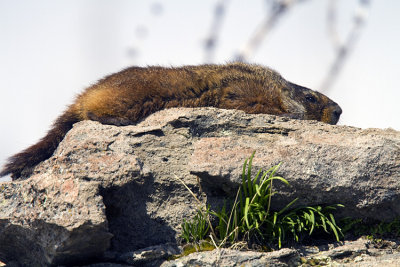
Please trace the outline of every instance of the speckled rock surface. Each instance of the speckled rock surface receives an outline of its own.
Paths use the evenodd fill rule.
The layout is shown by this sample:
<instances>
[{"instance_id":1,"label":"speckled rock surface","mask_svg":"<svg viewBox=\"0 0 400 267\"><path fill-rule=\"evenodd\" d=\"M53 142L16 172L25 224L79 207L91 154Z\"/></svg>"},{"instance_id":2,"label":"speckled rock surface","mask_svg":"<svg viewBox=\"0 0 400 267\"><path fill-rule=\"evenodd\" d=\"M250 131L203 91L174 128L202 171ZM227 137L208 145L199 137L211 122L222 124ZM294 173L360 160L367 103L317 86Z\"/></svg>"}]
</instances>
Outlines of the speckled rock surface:
<instances>
[{"instance_id":1,"label":"speckled rock surface","mask_svg":"<svg viewBox=\"0 0 400 267\"><path fill-rule=\"evenodd\" d=\"M196 203L184 187L174 177L180 177L198 195L202 188L202 200L216 208L225 199L233 196L241 181L240 175L243 162L255 150L253 170L260 168L266 169L282 161L279 174L290 182L290 187L276 183L274 187L278 193L273 200L274 208L280 208L299 196L297 204L317 205L341 203L345 205L338 215L364 218L389 220L400 215L400 133L393 130L361 129L344 126L334 126L312 121L301 121L266 115L249 115L240 111L209 108L189 109L178 108L158 112L136 126L117 127L89 121L77 123L61 143L51 158L37 166L33 175L28 180L0 183L0 261L25 263L33 262L39 265L58 264L82 264L102 260L106 255L118 255L113 258L148 247L168 243L176 245L182 219L191 217L195 213Z\"/></svg>"},{"instance_id":2,"label":"speckled rock surface","mask_svg":"<svg viewBox=\"0 0 400 267\"><path fill-rule=\"evenodd\" d=\"M269 252L240 251L229 249L214 250L210 252L199 252L171 261L166 261L160 266L165 267L192 266L205 266L209 267L214 266L278 266L283 267L300 266L304 267L319 266L356 267L367 267L376 266L396 267L400 266L400 251L399 242L387 241L383 240L376 242L363 238L353 241L347 241L340 243L328 244L321 246L300 246L291 249L285 248L277 251Z\"/></svg>"}]
</instances>

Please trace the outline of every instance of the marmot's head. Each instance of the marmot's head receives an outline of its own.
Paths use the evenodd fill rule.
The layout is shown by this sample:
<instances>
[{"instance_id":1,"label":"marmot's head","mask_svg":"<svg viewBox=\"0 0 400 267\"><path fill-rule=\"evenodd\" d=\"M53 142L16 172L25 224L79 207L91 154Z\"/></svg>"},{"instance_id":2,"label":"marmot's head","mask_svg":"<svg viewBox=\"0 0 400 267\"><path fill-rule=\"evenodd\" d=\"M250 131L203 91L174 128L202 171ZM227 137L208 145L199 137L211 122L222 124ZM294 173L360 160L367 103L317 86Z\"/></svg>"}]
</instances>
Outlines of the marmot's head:
<instances>
[{"instance_id":1,"label":"marmot's head","mask_svg":"<svg viewBox=\"0 0 400 267\"><path fill-rule=\"evenodd\" d=\"M322 94L307 88L291 83L286 80L278 73L270 69L256 65L245 65L240 63L231 65L231 67L240 68L240 71L233 69L230 76L225 81L225 86L221 100L220 107L225 108L231 108L243 110L248 113L256 114L261 113L284 116L296 119L311 120L316 120L331 124L336 124L340 117L342 111L338 104Z\"/></svg>"},{"instance_id":2,"label":"marmot's head","mask_svg":"<svg viewBox=\"0 0 400 267\"><path fill-rule=\"evenodd\" d=\"M288 86L282 89L282 95L284 109L289 113L288 116L293 118L309 120L316 120L331 124L336 124L338 121L342 112L342 110L339 105L330 99L326 96L318 92L312 90L292 83L288 83Z\"/></svg>"}]
</instances>

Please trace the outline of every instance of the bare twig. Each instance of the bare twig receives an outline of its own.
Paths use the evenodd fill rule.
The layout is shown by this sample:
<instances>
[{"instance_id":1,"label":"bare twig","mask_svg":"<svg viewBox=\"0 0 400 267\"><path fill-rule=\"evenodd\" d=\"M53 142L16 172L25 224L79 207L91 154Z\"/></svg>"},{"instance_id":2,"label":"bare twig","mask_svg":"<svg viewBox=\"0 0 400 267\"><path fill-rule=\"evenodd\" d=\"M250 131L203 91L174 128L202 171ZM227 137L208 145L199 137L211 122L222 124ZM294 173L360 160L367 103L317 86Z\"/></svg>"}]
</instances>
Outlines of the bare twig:
<instances>
[{"instance_id":1,"label":"bare twig","mask_svg":"<svg viewBox=\"0 0 400 267\"><path fill-rule=\"evenodd\" d=\"M326 77L323 81L321 86L320 86L319 90L326 93L332 86L350 53L353 49L359 37L362 27L365 23L367 16L370 3L370 0L359 0L359 3L354 15L352 28L347 37L343 43L340 40L336 30L336 19L335 0L331 0L331 4L328 10L328 22L330 31L332 38L336 51L336 55L335 59L330 68Z\"/></svg>"},{"instance_id":2,"label":"bare twig","mask_svg":"<svg viewBox=\"0 0 400 267\"><path fill-rule=\"evenodd\" d=\"M271 29L275 27L280 18L291 8L294 3L301 1L306 1L304 0L272 0L270 10L266 15L261 23L257 27L254 33L247 43L243 47L239 53L233 58L237 61L245 62L249 60L259 47L262 42L265 38L267 34L271 31Z\"/></svg>"},{"instance_id":3,"label":"bare twig","mask_svg":"<svg viewBox=\"0 0 400 267\"><path fill-rule=\"evenodd\" d=\"M206 38L204 47L205 49L205 62L208 63L212 63L214 60L214 56L216 47L218 40L219 35L224 16L226 12L226 9L230 0L220 0L215 7L214 14L213 23L212 21L211 30L209 36Z\"/></svg>"},{"instance_id":4,"label":"bare twig","mask_svg":"<svg viewBox=\"0 0 400 267\"><path fill-rule=\"evenodd\" d=\"M328 31L333 45L335 50L338 49L341 45L340 38L336 28L337 24L337 0L330 0L328 8L327 17L327 21Z\"/></svg>"}]
</instances>

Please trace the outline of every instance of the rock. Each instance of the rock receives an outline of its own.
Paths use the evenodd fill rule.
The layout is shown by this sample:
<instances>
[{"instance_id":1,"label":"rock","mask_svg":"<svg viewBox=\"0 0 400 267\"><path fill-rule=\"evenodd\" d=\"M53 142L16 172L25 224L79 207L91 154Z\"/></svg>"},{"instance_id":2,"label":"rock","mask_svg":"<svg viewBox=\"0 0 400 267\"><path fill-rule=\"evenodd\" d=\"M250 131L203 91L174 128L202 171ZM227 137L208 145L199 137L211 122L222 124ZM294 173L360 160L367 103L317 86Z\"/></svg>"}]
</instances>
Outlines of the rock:
<instances>
[{"instance_id":1,"label":"rock","mask_svg":"<svg viewBox=\"0 0 400 267\"><path fill-rule=\"evenodd\" d=\"M386 246L380 247L373 241L363 238L359 238L358 240L352 241L346 241L341 244L332 244L329 246L321 246L311 253L305 252L303 248L297 250L302 257L303 266L323 265L336 266L358 266L362 267L377 266L397 266L400 261L400 248L398 242L388 241L379 241L387 243Z\"/></svg>"},{"instance_id":2,"label":"rock","mask_svg":"<svg viewBox=\"0 0 400 267\"><path fill-rule=\"evenodd\" d=\"M225 249L194 253L171 261L164 262L161 266L166 267L191 266L301 266L307 267L310 266L358 266L362 267L381 266L399 266L400 258L400 247L398 242L382 241L388 243L383 247L379 247L373 241L363 238L357 240L311 247L307 246L298 246L290 249L286 248L276 251L268 252L241 251L229 249Z\"/></svg>"},{"instance_id":3,"label":"rock","mask_svg":"<svg viewBox=\"0 0 400 267\"><path fill-rule=\"evenodd\" d=\"M400 133L393 130L361 129L344 126L334 126L312 121L302 121L267 115L250 115L240 111L209 108L184 109L178 108L158 112L135 126L118 127L87 121L77 123L60 144L53 156L36 167L33 175L27 180L0 183L0 261L39 265L80 264L108 261L107 255L114 255L113 260L144 248L169 243L176 249L180 226L184 218L188 219L196 213L197 203L175 176L181 178L193 191L214 208L218 207L226 198L233 197L241 182L241 170L244 161L255 149L256 153L253 163L253 170L260 168L267 169L282 161L279 174L290 182L290 187L275 182L276 193L272 203L275 208L282 207L298 196L298 205L345 204L338 215L362 218L390 220L400 215L400 191Z\"/></svg>"},{"instance_id":4,"label":"rock","mask_svg":"<svg viewBox=\"0 0 400 267\"><path fill-rule=\"evenodd\" d=\"M181 251L177 250L175 245L163 244L164 245L153 246L136 251L132 252L128 252L118 256L115 260L118 262L123 262L131 265L138 266L150 266L161 265L165 261L171 256L179 254Z\"/></svg>"},{"instance_id":5,"label":"rock","mask_svg":"<svg viewBox=\"0 0 400 267\"><path fill-rule=\"evenodd\" d=\"M0 258L4 261L15 260L22 265L31 266L37 266L51 263L56 264L61 263L65 264L74 261L83 261L98 257L102 252L108 248L112 235L108 230L104 204L98 190L98 186L96 182L81 181L72 177L64 177L60 179L48 174L44 174L26 181L1 184L0 207Z\"/></svg>"},{"instance_id":6,"label":"rock","mask_svg":"<svg viewBox=\"0 0 400 267\"><path fill-rule=\"evenodd\" d=\"M229 249L217 249L207 252L201 252L193 253L173 261L164 262L160 267L199 266L207 267L212 266L224 266L228 267L239 266L298 266L300 262L300 258L298 252L293 249L285 248L277 251L267 253L263 252L245 251L240 251Z\"/></svg>"},{"instance_id":7,"label":"rock","mask_svg":"<svg viewBox=\"0 0 400 267\"><path fill-rule=\"evenodd\" d=\"M281 162L278 174L289 181L290 187L277 182L273 185L279 193L273 197L273 206L279 209L298 196L297 206L341 203L345 205L340 217L347 216L380 220L391 220L400 215L400 193L400 132L392 130L368 129L364 130L346 126L334 126L312 121L289 120L262 115L255 116L251 115L240 116L236 113L220 121L219 130L215 130L211 133L206 131L206 124L199 120L195 128L202 132L201 137L193 146L194 150L189 163L191 173L200 177L204 188L222 189L233 197L240 182L242 169L237 166L256 150L253 166L254 173L261 168L265 170Z\"/></svg>"}]
</instances>

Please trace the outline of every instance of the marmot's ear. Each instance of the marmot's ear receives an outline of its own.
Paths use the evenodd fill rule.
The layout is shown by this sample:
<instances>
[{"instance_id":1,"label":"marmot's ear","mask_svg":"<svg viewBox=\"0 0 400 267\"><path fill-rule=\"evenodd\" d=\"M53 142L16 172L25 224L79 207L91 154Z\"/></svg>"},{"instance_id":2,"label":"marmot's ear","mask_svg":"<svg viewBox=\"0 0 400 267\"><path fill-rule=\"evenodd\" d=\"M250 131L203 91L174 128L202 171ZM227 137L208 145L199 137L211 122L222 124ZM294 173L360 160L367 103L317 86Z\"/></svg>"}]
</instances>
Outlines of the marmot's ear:
<instances>
[{"instance_id":1,"label":"marmot's ear","mask_svg":"<svg viewBox=\"0 0 400 267\"><path fill-rule=\"evenodd\" d=\"M289 97L293 97L293 93L295 88L291 88L288 86L282 86L281 89L280 88L282 94Z\"/></svg>"}]
</instances>

